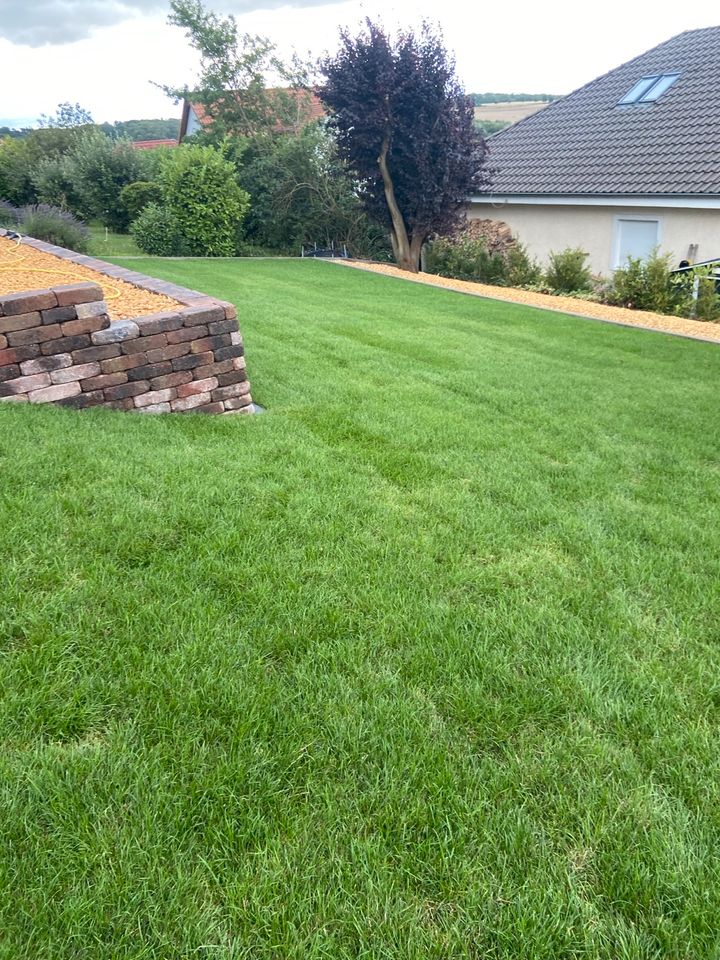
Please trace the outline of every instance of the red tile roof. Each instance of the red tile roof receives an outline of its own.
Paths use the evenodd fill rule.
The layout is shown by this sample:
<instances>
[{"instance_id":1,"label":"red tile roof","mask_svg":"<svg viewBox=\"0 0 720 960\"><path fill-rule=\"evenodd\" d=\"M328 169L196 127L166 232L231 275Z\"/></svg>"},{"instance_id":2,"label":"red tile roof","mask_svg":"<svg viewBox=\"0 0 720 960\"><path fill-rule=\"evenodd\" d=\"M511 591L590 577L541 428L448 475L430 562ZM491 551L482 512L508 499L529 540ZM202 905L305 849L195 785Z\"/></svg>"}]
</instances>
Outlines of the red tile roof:
<instances>
[{"instance_id":1,"label":"red tile roof","mask_svg":"<svg viewBox=\"0 0 720 960\"><path fill-rule=\"evenodd\" d=\"M267 92L271 94L277 92L283 92L295 95L298 107L298 124L284 125L278 123L276 129L280 132L286 132L298 126L302 126L325 116L325 109L321 101L314 91L298 90L294 91L287 88L271 88ZM186 136L188 107L192 109L198 121L206 129L212 125L213 119L208 113L206 107L202 104L190 101L186 101L184 106L179 138L180 142Z\"/></svg>"},{"instance_id":2,"label":"red tile roof","mask_svg":"<svg viewBox=\"0 0 720 960\"><path fill-rule=\"evenodd\" d=\"M132 144L133 148L140 150L152 149L160 147L174 147L178 145L177 139L157 139L155 140L146 140L134 141Z\"/></svg>"}]
</instances>

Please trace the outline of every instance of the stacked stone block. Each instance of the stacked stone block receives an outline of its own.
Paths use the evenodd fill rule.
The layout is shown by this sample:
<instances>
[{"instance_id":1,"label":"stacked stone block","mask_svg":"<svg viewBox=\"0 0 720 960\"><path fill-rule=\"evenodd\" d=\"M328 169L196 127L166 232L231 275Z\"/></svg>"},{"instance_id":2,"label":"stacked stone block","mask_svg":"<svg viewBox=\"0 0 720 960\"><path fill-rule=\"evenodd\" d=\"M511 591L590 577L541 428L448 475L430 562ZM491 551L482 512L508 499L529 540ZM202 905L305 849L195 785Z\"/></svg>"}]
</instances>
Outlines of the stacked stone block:
<instances>
[{"instance_id":1,"label":"stacked stone block","mask_svg":"<svg viewBox=\"0 0 720 960\"><path fill-rule=\"evenodd\" d=\"M100 286L92 283L80 283L0 296L0 401L53 403L78 409L95 406L148 413L195 412L227 414L252 411L252 401L235 306L214 299L196 297L190 306L179 305L177 310L111 322Z\"/></svg>"}]
</instances>

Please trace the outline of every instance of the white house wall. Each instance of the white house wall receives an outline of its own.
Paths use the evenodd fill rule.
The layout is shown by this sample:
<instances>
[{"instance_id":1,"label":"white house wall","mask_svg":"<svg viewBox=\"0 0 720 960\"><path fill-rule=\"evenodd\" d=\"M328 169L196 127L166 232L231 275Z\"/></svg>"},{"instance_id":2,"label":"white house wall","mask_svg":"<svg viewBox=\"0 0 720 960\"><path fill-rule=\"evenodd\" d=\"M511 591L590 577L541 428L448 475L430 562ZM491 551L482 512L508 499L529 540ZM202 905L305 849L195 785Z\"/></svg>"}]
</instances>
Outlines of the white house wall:
<instances>
[{"instance_id":1,"label":"white house wall","mask_svg":"<svg viewBox=\"0 0 720 960\"><path fill-rule=\"evenodd\" d=\"M509 201L499 203L473 202L468 213L468 219L490 219L504 221L535 258L546 264L550 252L578 246L589 253L589 263L593 272L608 275L615 267L616 223L619 218L634 218L659 221L660 253L670 252L673 264L687 258L697 261L720 257L720 209L693 209L654 207L598 206L539 204L515 204ZM698 245L694 256L690 257L690 246Z\"/></svg>"}]
</instances>

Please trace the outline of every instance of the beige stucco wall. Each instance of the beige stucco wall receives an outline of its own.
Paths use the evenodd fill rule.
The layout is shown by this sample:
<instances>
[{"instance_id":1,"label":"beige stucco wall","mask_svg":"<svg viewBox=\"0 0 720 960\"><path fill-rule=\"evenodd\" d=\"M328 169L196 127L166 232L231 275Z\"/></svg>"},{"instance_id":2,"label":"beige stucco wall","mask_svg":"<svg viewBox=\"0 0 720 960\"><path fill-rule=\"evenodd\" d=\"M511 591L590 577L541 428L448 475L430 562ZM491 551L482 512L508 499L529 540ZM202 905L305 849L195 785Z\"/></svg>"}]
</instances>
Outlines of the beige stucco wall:
<instances>
[{"instance_id":1,"label":"beige stucco wall","mask_svg":"<svg viewBox=\"0 0 720 960\"><path fill-rule=\"evenodd\" d=\"M492 219L506 222L532 255L546 264L549 252L579 246L588 252L592 272L608 275L615 267L614 257L615 223L618 217L636 217L641 219L660 220L660 253L669 252L674 263L688 257L688 249L691 244L697 244L696 262L720 256L720 210L709 210L651 207L628 207L473 203L468 213L470 219Z\"/></svg>"}]
</instances>

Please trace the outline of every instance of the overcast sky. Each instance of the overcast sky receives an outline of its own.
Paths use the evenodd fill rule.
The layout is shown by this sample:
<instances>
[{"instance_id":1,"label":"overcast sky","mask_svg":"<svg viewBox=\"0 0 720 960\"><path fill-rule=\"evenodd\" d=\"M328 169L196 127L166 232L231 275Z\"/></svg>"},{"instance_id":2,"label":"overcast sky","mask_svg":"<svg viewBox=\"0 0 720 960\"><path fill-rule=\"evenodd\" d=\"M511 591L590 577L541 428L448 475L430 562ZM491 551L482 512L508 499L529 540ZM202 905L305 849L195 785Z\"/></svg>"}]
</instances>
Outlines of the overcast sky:
<instances>
[{"instance_id":1,"label":"overcast sky","mask_svg":"<svg viewBox=\"0 0 720 960\"><path fill-rule=\"evenodd\" d=\"M241 30L270 37L284 54L294 49L317 56L336 47L339 26L354 27L366 16L382 18L386 25L414 26L424 16L442 26L447 46L456 56L458 73L467 90L564 94L679 32L716 23L720 18L708 5L651 5L612 0L591 7L572 0L517 0L513 3L483 4L467 0L398 0L383 4L371 0L361 3L301 0L283 6L283 0L209 0L207 6L217 11L236 13ZM78 102L90 111L96 121L176 116L181 112L150 81L175 85L192 84L197 64L181 29L167 25L168 0L0 0L0 61L3 79L0 89L0 124L34 121L42 113L52 114L60 101Z\"/></svg>"}]
</instances>

